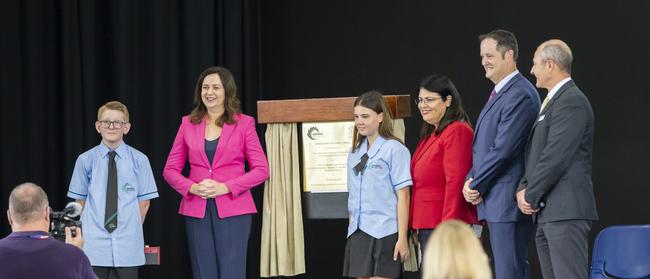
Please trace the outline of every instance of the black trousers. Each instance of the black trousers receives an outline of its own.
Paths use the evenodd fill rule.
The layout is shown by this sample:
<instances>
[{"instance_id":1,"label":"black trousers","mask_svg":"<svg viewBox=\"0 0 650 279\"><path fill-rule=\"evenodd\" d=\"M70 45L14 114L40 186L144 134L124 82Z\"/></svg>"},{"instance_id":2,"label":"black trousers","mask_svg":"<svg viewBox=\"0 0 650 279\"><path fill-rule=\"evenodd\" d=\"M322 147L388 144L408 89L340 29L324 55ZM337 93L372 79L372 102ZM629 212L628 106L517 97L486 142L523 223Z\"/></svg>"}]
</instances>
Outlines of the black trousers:
<instances>
[{"instance_id":1,"label":"black trousers","mask_svg":"<svg viewBox=\"0 0 650 279\"><path fill-rule=\"evenodd\" d=\"M588 278L589 271L588 256L588 237L593 222L586 220L567 220L562 221L543 223L539 223L536 230L535 241L543 277L544 279L563 278Z\"/></svg>"},{"instance_id":2,"label":"black trousers","mask_svg":"<svg viewBox=\"0 0 650 279\"><path fill-rule=\"evenodd\" d=\"M192 269L194 279L242 279L246 278L246 269L247 247L253 217L249 214L222 218L218 217L216 206L214 199L208 199L205 217L203 218L185 217L190 258Z\"/></svg>"},{"instance_id":3,"label":"black trousers","mask_svg":"<svg viewBox=\"0 0 650 279\"><path fill-rule=\"evenodd\" d=\"M97 275L99 279L138 279L138 267L107 267L93 266L93 272Z\"/></svg>"}]
</instances>

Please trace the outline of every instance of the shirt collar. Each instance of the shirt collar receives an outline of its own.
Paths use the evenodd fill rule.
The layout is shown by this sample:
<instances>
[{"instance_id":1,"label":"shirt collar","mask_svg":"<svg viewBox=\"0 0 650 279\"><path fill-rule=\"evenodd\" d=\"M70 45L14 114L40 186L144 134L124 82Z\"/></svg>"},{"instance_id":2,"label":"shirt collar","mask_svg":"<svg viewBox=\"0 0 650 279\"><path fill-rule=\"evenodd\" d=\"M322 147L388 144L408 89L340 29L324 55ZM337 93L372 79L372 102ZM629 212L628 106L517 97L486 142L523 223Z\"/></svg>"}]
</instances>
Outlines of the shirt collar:
<instances>
[{"instance_id":1,"label":"shirt collar","mask_svg":"<svg viewBox=\"0 0 650 279\"><path fill-rule=\"evenodd\" d=\"M115 150L117 154L117 156L121 158L122 157L126 154L126 145L122 140L122 142ZM103 157L107 156L108 152L112 151L102 142L99 146L100 155Z\"/></svg>"},{"instance_id":2,"label":"shirt collar","mask_svg":"<svg viewBox=\"0 0 650 279\"><path fill-rule=\"evenodd\" d=\"M380 134L375 140L371 147L370 146L370 150L367 149L368 139L366 138L364 142L365 148L367 151L369 158L371 158L375 156L377 154L384 142L386 142L386 138L385 140Z\"/></svg>"},{"instance_id":3,"label":"shirt collar","mask_svg":"<svg viewBox=\"0 0 650 279\"><path fill-rule=\"evenodd\" d=\"M505 77L499 82L496 84L494 89L497 94L498 94L505 85L517 74L519 74L518 70L515 70L515 71L511 73Z\"/></svg>"},{"instance_id":4,"label":"shirt collar","mask_svg":"<svg viewBox=\"0 0 650 279\"><path fill-rule=\"evenodd\" d=\"M567 77L554 86L548 93L546 98L550 100L550 99L554 98L553 97L562 86L571 80L571 77Z\"/></svg>"}]
</instances>

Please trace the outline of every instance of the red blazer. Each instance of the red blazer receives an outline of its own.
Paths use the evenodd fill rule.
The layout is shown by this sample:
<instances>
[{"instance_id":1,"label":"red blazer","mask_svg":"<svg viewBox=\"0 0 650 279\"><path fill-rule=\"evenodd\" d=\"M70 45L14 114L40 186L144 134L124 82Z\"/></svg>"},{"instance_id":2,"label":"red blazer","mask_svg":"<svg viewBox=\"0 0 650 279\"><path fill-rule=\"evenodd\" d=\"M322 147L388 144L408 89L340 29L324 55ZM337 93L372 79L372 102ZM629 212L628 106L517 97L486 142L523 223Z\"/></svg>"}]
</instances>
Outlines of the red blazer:
<instances>
[{"instance_id":1,"label":"red blazer","mask_svg":"<svg viewBox=\"0 0 650 279\"><path fill-rule=\"evenodd\" d=\"M467 123L456 121L447 126L438 137L433 133L428 137L420 140L411 161L411 173L413 181L410 221L411 227L415 229L432 229L442 222L449 219L457 219L471 224L478 223L476 207L465 201L462 194L462 189L466 176L472 165L472 152L473 130Z\"/></svg>"},{"instance_id":2,"label":"red blazer","mask_svg":"<svg viewBox=\"0 0 650 279\"><path fill-rule=\"evenodd\" d=\"M210 165L205 152L205 130L206 122L205 117L200 124L191 124L188 116L184 116L166 163L163 173L164 178L175 190L181 194L181 199L179 211L181 215L203 218L205 214L206 200L189 193L190 186L207 178L223 183L228 187L230 193L215 198L218 214L221 218L257 212L250 189L264 182L269 176L268 162L262 148L256 132L254 118L243 114L238 114L235 118L235 124L224 123L212 165ZM181 173L187 161L189 161L190 169L189 177L185 177ZM245 172L244 160L248 162L250 168L249 172Z\"/></svg>"}]
</instances>

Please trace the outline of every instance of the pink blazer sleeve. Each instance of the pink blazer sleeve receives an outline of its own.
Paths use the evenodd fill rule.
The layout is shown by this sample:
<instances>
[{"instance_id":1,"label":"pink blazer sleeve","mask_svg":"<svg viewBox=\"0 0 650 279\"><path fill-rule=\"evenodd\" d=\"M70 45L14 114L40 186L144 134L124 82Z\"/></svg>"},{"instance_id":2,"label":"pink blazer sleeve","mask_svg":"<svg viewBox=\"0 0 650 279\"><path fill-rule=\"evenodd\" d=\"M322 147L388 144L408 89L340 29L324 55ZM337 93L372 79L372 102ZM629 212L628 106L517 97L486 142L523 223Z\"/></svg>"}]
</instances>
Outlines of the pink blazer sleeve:
<instances>
[{"instance_id":1,"label":"pink blazer sleeve","mask_svg":"<svg viewBox=\"0 0 650 279\"><path fill-rule=\"evenodd\" d=\"M183 196L188 196L190 188L195 182L182 175L182 171L185 165L188 155L188 147L184 136L185 130L188 126L189 120L187 117L183 117L182 121L167 159L163 172L163 176L169 185Z\"/></svg>"},{"instance_id":2,"label":"pink blazer sleeve","mask_svg":"<svg viewBox=\"0 0 650 279\"><path fill-rule=\"evenodd\" d=\"M232 178L224 182L224 183L229 189L234 198L254 187L264 182L269 176L269 170L268 161L262 148L256 130L254 118L241 115L239 129L244 129L244 134L243 151L250 170L242 175L237 177Z\"/></svg>"}]
</instances>

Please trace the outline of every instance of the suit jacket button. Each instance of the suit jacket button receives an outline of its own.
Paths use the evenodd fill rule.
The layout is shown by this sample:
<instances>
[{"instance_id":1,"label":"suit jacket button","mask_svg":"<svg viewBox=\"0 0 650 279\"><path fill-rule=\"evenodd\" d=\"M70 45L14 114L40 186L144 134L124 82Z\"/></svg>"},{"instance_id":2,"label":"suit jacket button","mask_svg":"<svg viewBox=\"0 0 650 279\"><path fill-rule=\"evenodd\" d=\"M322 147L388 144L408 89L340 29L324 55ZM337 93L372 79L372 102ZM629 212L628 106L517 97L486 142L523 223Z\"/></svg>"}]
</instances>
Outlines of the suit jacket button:
<instances>
[{"instance_id":1,"label":"suit jacket button","mask_svg":"<svg viewBox=\"0 0 650 279\"><path fill-rule=\"evenodd\" d=\"M209 170L210 174L212 171L210 168Z\"/></svg>"}]
</instances>

